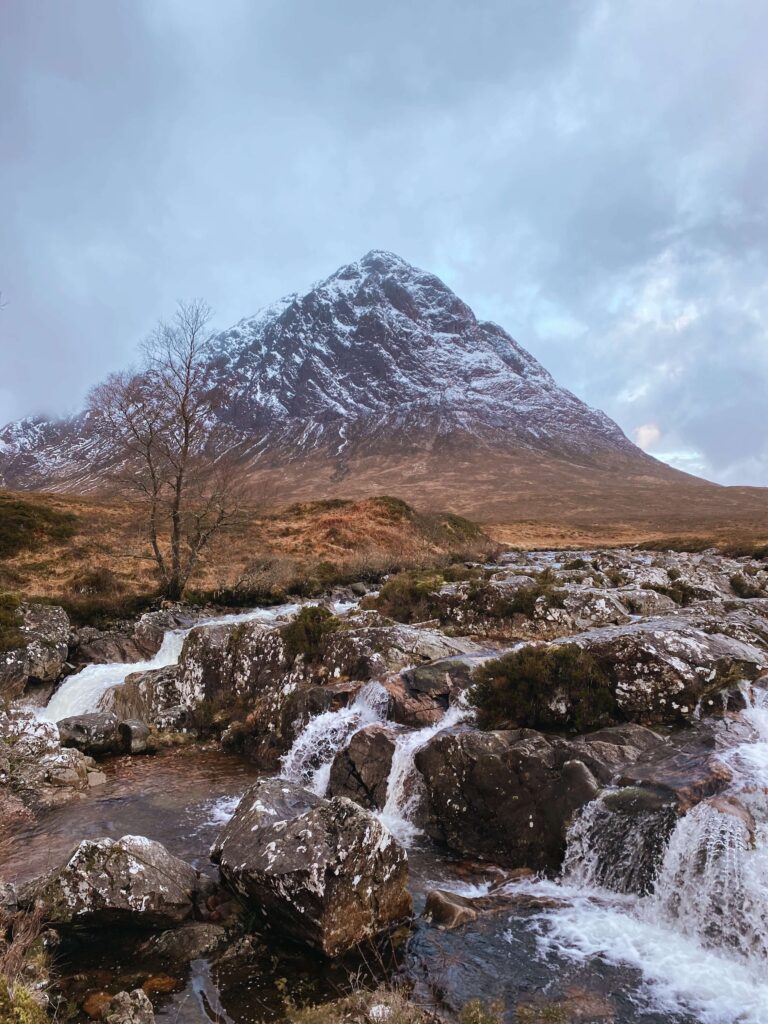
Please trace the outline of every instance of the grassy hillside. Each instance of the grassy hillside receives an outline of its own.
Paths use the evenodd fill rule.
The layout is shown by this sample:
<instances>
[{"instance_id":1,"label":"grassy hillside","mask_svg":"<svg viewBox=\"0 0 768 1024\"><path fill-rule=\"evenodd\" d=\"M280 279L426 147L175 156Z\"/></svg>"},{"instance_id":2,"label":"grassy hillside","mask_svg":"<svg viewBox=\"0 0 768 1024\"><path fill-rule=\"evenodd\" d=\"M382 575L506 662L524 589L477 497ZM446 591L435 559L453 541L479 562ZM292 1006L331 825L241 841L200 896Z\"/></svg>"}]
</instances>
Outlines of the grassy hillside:
<instances>
[{"instance_id":1,"label":"grassy hillside","mask_svg":"<svg viewBox=\"0 0 768 1024\"><path fill-rule=\"evenodd\" d=\"M191 582L189 599L243 604L282 599L287 594L311 594L333 583L375 578L399 568L445 563L458 558L484 558L496 548L494 542L473 522L451 513L421 513L395 497L378 497L357 501L339 499L291 505L268 513L247 509L239 526L219 537ZM79 621L99 621L113 614L137 612L157 590L158 582L142 529L141 511L128 502L32 493L0 492L0 592L62 602Z\"/></svg>"}]
</instances>

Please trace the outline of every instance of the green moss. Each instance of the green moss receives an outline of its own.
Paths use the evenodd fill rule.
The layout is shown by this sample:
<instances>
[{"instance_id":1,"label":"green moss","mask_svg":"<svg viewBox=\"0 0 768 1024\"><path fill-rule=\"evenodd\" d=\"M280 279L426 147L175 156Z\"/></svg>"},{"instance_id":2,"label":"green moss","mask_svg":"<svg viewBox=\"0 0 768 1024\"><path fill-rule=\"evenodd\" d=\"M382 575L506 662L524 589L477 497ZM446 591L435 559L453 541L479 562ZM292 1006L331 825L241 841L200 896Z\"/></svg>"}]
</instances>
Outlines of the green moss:
<instances>
[{"instance_id":1,"label":"green moss","mask_svg":"<svg viewBox=\"0 0 768 1024\"><path fill-rule=\"evenodd\" d=\"M617 709L608 678L594 658L573 643L542 648L526 647L480 666L475 673L470 699L477 709L477 720L481 728L525 727L542 729L560 728L566 725L582 731L602 725L616 717Z\"/></svg>"},{"instance_id":2,"label":"green moss","mask_svg":"<svg viewBox=\"0 0 768 1024\"><path fill-rule=\"evenodd\" d=\"M61 542L67 540L76 532L77 518L74 514L61 512L35 503L0 495L0 558L10 558L25 550L37 550L46 543Z\"/></svg>"},{"instance_id":3,"label":"green moss","mask_svg":"<svg viewBox=\"0 0 768 1024\"><path fill-rule=\"evenodd\" d=\"M320 655L322 641L328 634L339 630L341 623L327 608L320 606L307 606L300 611L292 621L280 630L286 649L286 653L291 661L301 654L307 662L316 661Z\"/></svg>"},{"instance_id":4,"label":"green moss","mask_svg":"<svg viewBox=\"0 0 768 1024\"><path fill-rule=\"evenodd\" d=\"M0 1024L50 1024L49 1018L45 1010L39 1004L28 990L18 983L14 985L11 992L5 979L0 978Z\"/></svg>"}]
</instances>

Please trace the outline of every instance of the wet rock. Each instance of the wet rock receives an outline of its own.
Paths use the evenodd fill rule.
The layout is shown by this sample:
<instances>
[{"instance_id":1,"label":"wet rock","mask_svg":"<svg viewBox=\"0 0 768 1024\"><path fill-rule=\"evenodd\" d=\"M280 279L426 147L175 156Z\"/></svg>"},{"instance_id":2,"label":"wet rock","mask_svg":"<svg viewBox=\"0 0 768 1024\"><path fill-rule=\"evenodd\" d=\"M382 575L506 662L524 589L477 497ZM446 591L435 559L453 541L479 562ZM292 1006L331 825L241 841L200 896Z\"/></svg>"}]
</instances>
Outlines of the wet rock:
<instances>
[{"instance_id":1,"label":"wet rock","mask_svg":"<svg viewBox=\"0 0 768 1024\"><path fill-rule=\"evenodd\" d=\"M577 759L565 760L562 742L556 743L532 730L486 732L449 730L438 734L415 755L415 763L425 785L426 803L423 810L426 830L434 838L467 855L479 856L510 867L554 868L561 862L565 843L565 833L575 811L596 796L600 785L584 763Z\"/></svg>"},{"instance_id":2,"label":"wet rock","mask_svg":"<svg viewBox=\"0 0 768 1024\"><path fill-rule=\"evenodd\" d=\"M664 747L649 751L636 762L622 770L616 777L620 785L648 789L658 793L680 813L684 813L700 801L722 792L732 780L732 773L719 757L714 747L714 739L709 733L684 733L670 740Z\"/></svg>"},{"instance_id":3,"label":"wet rock","mask_svg":"<svg viewBox=\"0 0 768 1024\"><path fill-rule=\"evenodd\" d=\"M429 922L438 927L450 930L460 927L477 919L478 911L473 905L472 900L444 890L437 889L430 891L427 895L425 906L422 916Z\"/></svg>"},{"instance_id":4,"label":"wet rock","mask_svg":"<svg viewBox=\"0 0 768 1024\"><path fill-rule=\"evenodd\" d=\"M248 904L263 916L264 924L281 937L307 945L331 958L387 929L409 916L411 908L406 854L377 819L351 801L337 797L326 801L299 787L273 778L257 783L248 790L214 845L211 858L218 863L222 879Z\"/></svg>"},{"instance_id":5,"label":"wet rock","mask_svg":"<svg viewBox=\"0 0 768 1024\"><path fill-rule=\"evenodd\" d=\"M89 929L124 927L139 929L171 928L189 919L194 911L194 902L200 886L200 874L189 865L169 853L161 844L140 836L124 836L119 840L105 839L81 841L65 864L45 879L37 896L33 891L25 897L27 902L39 905L46 920L60 927L81 927Z\"/></svg>"},{"instance_id":6,"label":"wet rock","mask_svg":"<svg viewBox=\"0 0 768 1024\"><path fill-rule=\"evenodd\" d=\"M147 751L150 731L145 723L135 720L128 720L119 722L118 731L121 748L128 754L139 754Z\"/></svg>"},{"instance_id":7,"label":"wet rock","mask_svg":"<svg viewBox=\"0 0 768 1024\"><path fill-rule=\"evenodd\" d=\"M13 700L26 697L43 705L50 695L52 686L61 675L67 659L70 628L68 616L62 608L53 605L21 604L18 612L19 630L24 639L23 645L16 649L0 653L0 699Z\"/></svg>"},{"instance_id":8,"label":"wet rock","mask_svg":"<svg viewBox=\"0 0 768 1024\"><path fill-rule=\"evenodd\" d=\"M347 747L336 755L331 768L329 787L329 795L347 797L364 807L371 809L382 809L386 801L387 785L395 747L395 735L392 729L376 724L365 727L354 734Z\"/></svg>"},{"instance_id":9,"label":"wet rock","mask_svg":"<svg viewBox=\"0 0 768 1024\"><path fill-rule=\"evenodd\" d=\"M416 728L420 728L438 722L448 708L472 682L471 675L478 662L478 657L463 657L459 656L440 660L405 670L395 676L385 680L383 684L390 695L389 717L396 723Z\"/></svg>"},{"instance_id":10,"label":"wet rock","mask_svg":"<svg viewBox=\"0 0 768 1024\"><path fill-rule=\"evenodd\" d=\"M565 758L578 757L590 770L601 783L606 784L611 782L619 772L650 752L666 748L667 740L646 727L631 723L621 725L611 726L583 736L577 737L564 744L563 749Z\"/></svg>"},{"instance_id":11,"label":"wet rock","mask_svg":"<svg viewBox=\"0 0 768 1024\"><path fill-rule=\"evenodd\" d=\"M184 705L178 666L169 666L164 668L129 674L122 685L110 688L101 697L99 703L100 710L113 713L121 720L139 721L163 731L167 729L178 730L185 728L191 723L191 708Z\"/></svg>"},{"instance_id":12,"label":"wet rock","mask_svg":"<svg viewBox=\"0 0 768 1024\"><path fill-rule=\"evenodd\" d=\"M227 940L227 931L223 926L208 922L193 922L172 930L165 931L147 941L140 949L140 953L149 959L154 958L182 962L187 962L207 956L217 951Z\"/></svg>"},{"instance_id":13,"label":"wet rock","mask_svg":"<svg viewBox=\"0 0 768 1024\"><path fill-rule=\"evenodd\" d=\"M122 741L118 726L118 720L115 715L107 712L96 712L62 719L58 723L61 746L66 747L73 747L90 756L99 756L119 753L122 748Z\"/></svg>"},{"instance_id":14,"label":"wet rock","mask_svg":"<svg viewBox=\"0 0 768 1024\"><path fill-rule=\"evenodd\" d=\"M121 992L114 996L102 1012L102 1020L107 1024L154 1024L155 1018L151 1002L145 992L139 988L131 992Z\"/></svg>"},{"instance_id":15,"label":"wet rock","mask_svg":"<svg viewBox=\"0 0 768 1024\"><path fill-rule=\"evenodd\" d=\"M19 799L28 810L54 806L67 801L100 781L94 760L75 749L61 749L58 729L54 724L40 719L28 709L11 705L0 712L0 797L8 810L18 816L18 808L14 811L15 804Z\"/></svg>"}]
</instances>

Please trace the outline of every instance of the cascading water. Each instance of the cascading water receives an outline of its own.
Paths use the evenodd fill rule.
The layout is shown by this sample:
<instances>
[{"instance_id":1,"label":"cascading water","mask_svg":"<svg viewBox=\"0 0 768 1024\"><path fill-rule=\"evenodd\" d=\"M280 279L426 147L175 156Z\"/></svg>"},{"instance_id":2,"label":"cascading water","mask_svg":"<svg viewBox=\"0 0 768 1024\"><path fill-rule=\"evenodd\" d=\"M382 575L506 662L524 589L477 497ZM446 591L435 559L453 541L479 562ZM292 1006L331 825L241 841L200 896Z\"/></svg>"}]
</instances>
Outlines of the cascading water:
<instances>
[{"instance_id":1,"label":"cascading water","mask_svg":"<svg viewBox=\"0 0 768 1024\"><path fill-rule=\"evenodd\" d=\"M332 763L337 752L345 747L356 732L368 725L384 722L390 697L379 683L373 682L364 686L350 705L337 710L324 712L312 718L297 737L291 748L281 759L282 766L280 776L285 779L305 786L321 797L327 792Z\"/></svg>"},{"instance_id":2,"label":"cascading water","mask_svg":"<svg viewBox=\"0 0 768 1024\"><path fill-rule=\"evenodd\" d=\"M768 692L751 688L741 722L752 728L753 736L723 752L722 759L734 772L733 783L722 797L703 802L670 824L653 805L635 806L636 816L626 815L634 791L609 791L586 807L569 832L567 853L560 883L531 883L565 901L559 910L541 915L541 947L580 961L599 956L613 964L629 964L642 972L649 1006L666 1013L694 1013L703 1024L765 1024L768 1018L768 793ZM658 843L659 833L669 840Z\"/></svg>"},{"instance_id":3,"label":"cascading water","mask_svg":"<svg viewBox=\"0 0 768 1024\"><path fill-rule=\"evenodd\" d=\"M387 785L386 803L378 816L382 822L403 845L410 845L420 833L420 829L413 823L413 817L418 805L420 778L414 764L414 755L438 733L459 724L471 716L472 710L462 701L449 708L439 721L422 729L400 733L397 738Z\"/></svg>"},{"instance_id":4,"label":"cascading water","mask_svg":"<svg viewBox=\"0 0 768 1024\"><path fill-rule=\"evenodd\" d=\"M129 674L167 667L177 664L188 630L169 630L165 635L161 647L153 658L143 662L89 665L66 679L53 696L46 707L38 712L41 717L56 722L68 717L87 713L97 710L99 699L110 687L121 685ZM300 606L296 604L286 604L269 608L265 608L203 620L195 626L216 626L248 621L271 623L289 617L297 611Z\"/></svg>"}]
</instances>

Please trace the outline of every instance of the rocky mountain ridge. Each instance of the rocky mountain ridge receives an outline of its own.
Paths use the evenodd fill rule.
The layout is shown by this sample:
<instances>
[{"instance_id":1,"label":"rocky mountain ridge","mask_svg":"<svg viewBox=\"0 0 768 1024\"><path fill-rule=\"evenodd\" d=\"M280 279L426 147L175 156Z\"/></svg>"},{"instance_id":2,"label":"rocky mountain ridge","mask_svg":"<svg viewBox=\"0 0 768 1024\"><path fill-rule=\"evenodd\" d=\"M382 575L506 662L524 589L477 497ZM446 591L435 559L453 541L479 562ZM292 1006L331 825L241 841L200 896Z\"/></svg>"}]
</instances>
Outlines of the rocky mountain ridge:
<instances>
[{"instance_id":1,"label":"rocky mountain ridge","mask_svg":"<svg viewBox=\"0 0 768 1024\"><path fill-rule=\"evenodd\" d=\"M392 253L376 250L344 267L302 295L292 295L208 339L211 385L218 393L220 417L236 430L244 459L255 473L292 466L321 468L316 494L359 472L355 461L430 456L459 451L478 456L491 450L581 462L603 458L632 462L650 474L673 473L638 450L611 420L556 384L551 375L498 325L481 320L438 278L414 267ZM62 420L26 419L0 429L0 481L11 488L90 489L98 486L115 455L98 437L90 413Z\"/></svg>"}]
</instances>

